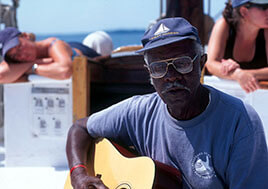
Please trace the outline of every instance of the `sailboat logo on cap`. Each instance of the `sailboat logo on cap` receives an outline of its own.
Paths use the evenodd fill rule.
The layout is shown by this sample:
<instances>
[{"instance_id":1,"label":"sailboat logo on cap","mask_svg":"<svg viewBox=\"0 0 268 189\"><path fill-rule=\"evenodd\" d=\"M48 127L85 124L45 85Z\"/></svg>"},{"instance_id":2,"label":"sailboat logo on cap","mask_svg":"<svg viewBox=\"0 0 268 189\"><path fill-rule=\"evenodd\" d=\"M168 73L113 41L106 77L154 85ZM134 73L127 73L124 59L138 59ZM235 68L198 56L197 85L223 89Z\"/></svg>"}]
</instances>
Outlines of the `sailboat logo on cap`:
<instances>
[{"instance_id":1,"label":"sailboat logo on cap","mask_svg":"<svg viewBox=\"0 0 268 189\"><path fill-rule=\"evenodd\" d=\"M155 31L154 35L159 35L163 33L167 33L170 29L168 28L162 23L158 28L156 32Z\"/></svg>"}]
</instances>

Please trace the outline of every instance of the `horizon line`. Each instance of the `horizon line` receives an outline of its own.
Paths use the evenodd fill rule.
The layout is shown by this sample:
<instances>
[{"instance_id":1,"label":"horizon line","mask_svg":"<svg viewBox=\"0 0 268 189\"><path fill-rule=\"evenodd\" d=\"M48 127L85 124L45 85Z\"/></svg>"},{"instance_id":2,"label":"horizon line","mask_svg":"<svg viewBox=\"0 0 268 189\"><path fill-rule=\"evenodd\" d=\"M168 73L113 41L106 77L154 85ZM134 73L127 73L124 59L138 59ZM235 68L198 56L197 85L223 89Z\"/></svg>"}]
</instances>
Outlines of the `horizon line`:
<instances>
[{"instance_id":1,"label":"horizon line","mask_svg":"<svg viewBox=\"0 0 268 189\"><path fill-rule=\"evenodd\" d=\"M44 33L43 32L41 33L37 32L34 34L39 35L52 35L50 34L57 35L76 35L87 34L92 33L98 31L104 31L108 33L119 32L145 32L146 29L139 28L127 29L120 28L118 29L114 29L102 30L88 31L90 32L84 31L76 32L78 31L72 32L48 32Z\"/></svg>"}]
</instances>

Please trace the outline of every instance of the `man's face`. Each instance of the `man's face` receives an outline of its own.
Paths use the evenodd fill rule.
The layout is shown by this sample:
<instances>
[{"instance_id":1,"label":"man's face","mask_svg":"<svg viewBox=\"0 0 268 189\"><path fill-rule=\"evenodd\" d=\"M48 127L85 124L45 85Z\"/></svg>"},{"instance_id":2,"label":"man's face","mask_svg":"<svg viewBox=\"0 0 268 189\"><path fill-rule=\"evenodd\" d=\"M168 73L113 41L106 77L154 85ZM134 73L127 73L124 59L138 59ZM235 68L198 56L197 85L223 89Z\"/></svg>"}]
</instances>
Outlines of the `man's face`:
<instances>
[{"instance_id":1,"label":"man's face","mask_svg":"<svg viewBox=\"0 0 268 189\"><path fill-rule=\"evenodd\" d=\"M181 107L185 106L190 103L195 96L197 90L200 84L200 56L199 54L193 62L193 69L189 73L181 74L171 65L168 66L167 73L161 78L152 78L153 85L160 96L165 103L169 106L177 106ZM193 59L198 53L195 48L194 41L190 40L184 40L179 42L153 49L148 51L146 55L147 61L150 64L157 61L180 57L187 56Z\"/></svg>"},{"instance_id":2,"label":"man's face","mask_svg":"<svg viewBox=\"0 0 268 189\"><path fill-rule=\"evenodd\" d=\"M35 60L36 58L36 49L34 44L35 43L23 37L19 37L19 45L13 48L8 51L7 56L9 56L12 60L16 60L18 62L30 62Z\"/></svg>"}]
</instances>

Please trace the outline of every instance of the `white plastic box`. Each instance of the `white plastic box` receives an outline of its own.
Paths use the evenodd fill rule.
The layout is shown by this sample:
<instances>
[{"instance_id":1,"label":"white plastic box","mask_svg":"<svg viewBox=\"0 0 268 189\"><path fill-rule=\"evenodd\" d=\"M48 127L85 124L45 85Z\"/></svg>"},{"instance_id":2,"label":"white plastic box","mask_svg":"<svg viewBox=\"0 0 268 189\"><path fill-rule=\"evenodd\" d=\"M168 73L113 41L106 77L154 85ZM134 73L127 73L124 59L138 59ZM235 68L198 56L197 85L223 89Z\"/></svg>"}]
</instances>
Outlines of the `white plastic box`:
<instances>
[{"instance_id":1,"label":"white plastic box","mask_svg":"<svg viewBox=\"0 0 268 189\"><path fill-rule=\"evenodd\" d=\"M68 130L72 124L72 89L71 80L60 81L50 80L40 80L25 83L4 84L4 132L5 156L5 166L44 166L67 167L67 161L65 153L66 140Z\"/></svg>"}]
</instances>

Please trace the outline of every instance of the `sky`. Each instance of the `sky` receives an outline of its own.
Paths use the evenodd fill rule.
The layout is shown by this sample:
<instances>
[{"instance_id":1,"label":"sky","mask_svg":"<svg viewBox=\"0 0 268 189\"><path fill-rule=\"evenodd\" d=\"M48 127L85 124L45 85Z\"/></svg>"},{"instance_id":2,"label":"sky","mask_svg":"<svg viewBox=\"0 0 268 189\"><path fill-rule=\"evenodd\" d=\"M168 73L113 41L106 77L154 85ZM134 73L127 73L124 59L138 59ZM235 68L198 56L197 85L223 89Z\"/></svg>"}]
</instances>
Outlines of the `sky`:
<instances>
[{"instance_id":1,"label":"sky","mask_svg":"<svg viewBox=\"0 0 268 189\"><path fill-rule=\"evenodd\" d=\"M23 31L33 32L37 34L50 34L55 33L62 34L75 33L90 32L98 30L134 29L145 29L149 23L159 17L160 13L160 0L20 0L20 5L17 11L17 17L19 29ZM211 15L213 16L220 12L224 5L225 0L211 0ZM204 9L206 13L208 10L208 0L204 0ZM12 0L0 0L0 2L10 4Z\"/></svg>"}]
</instances>

